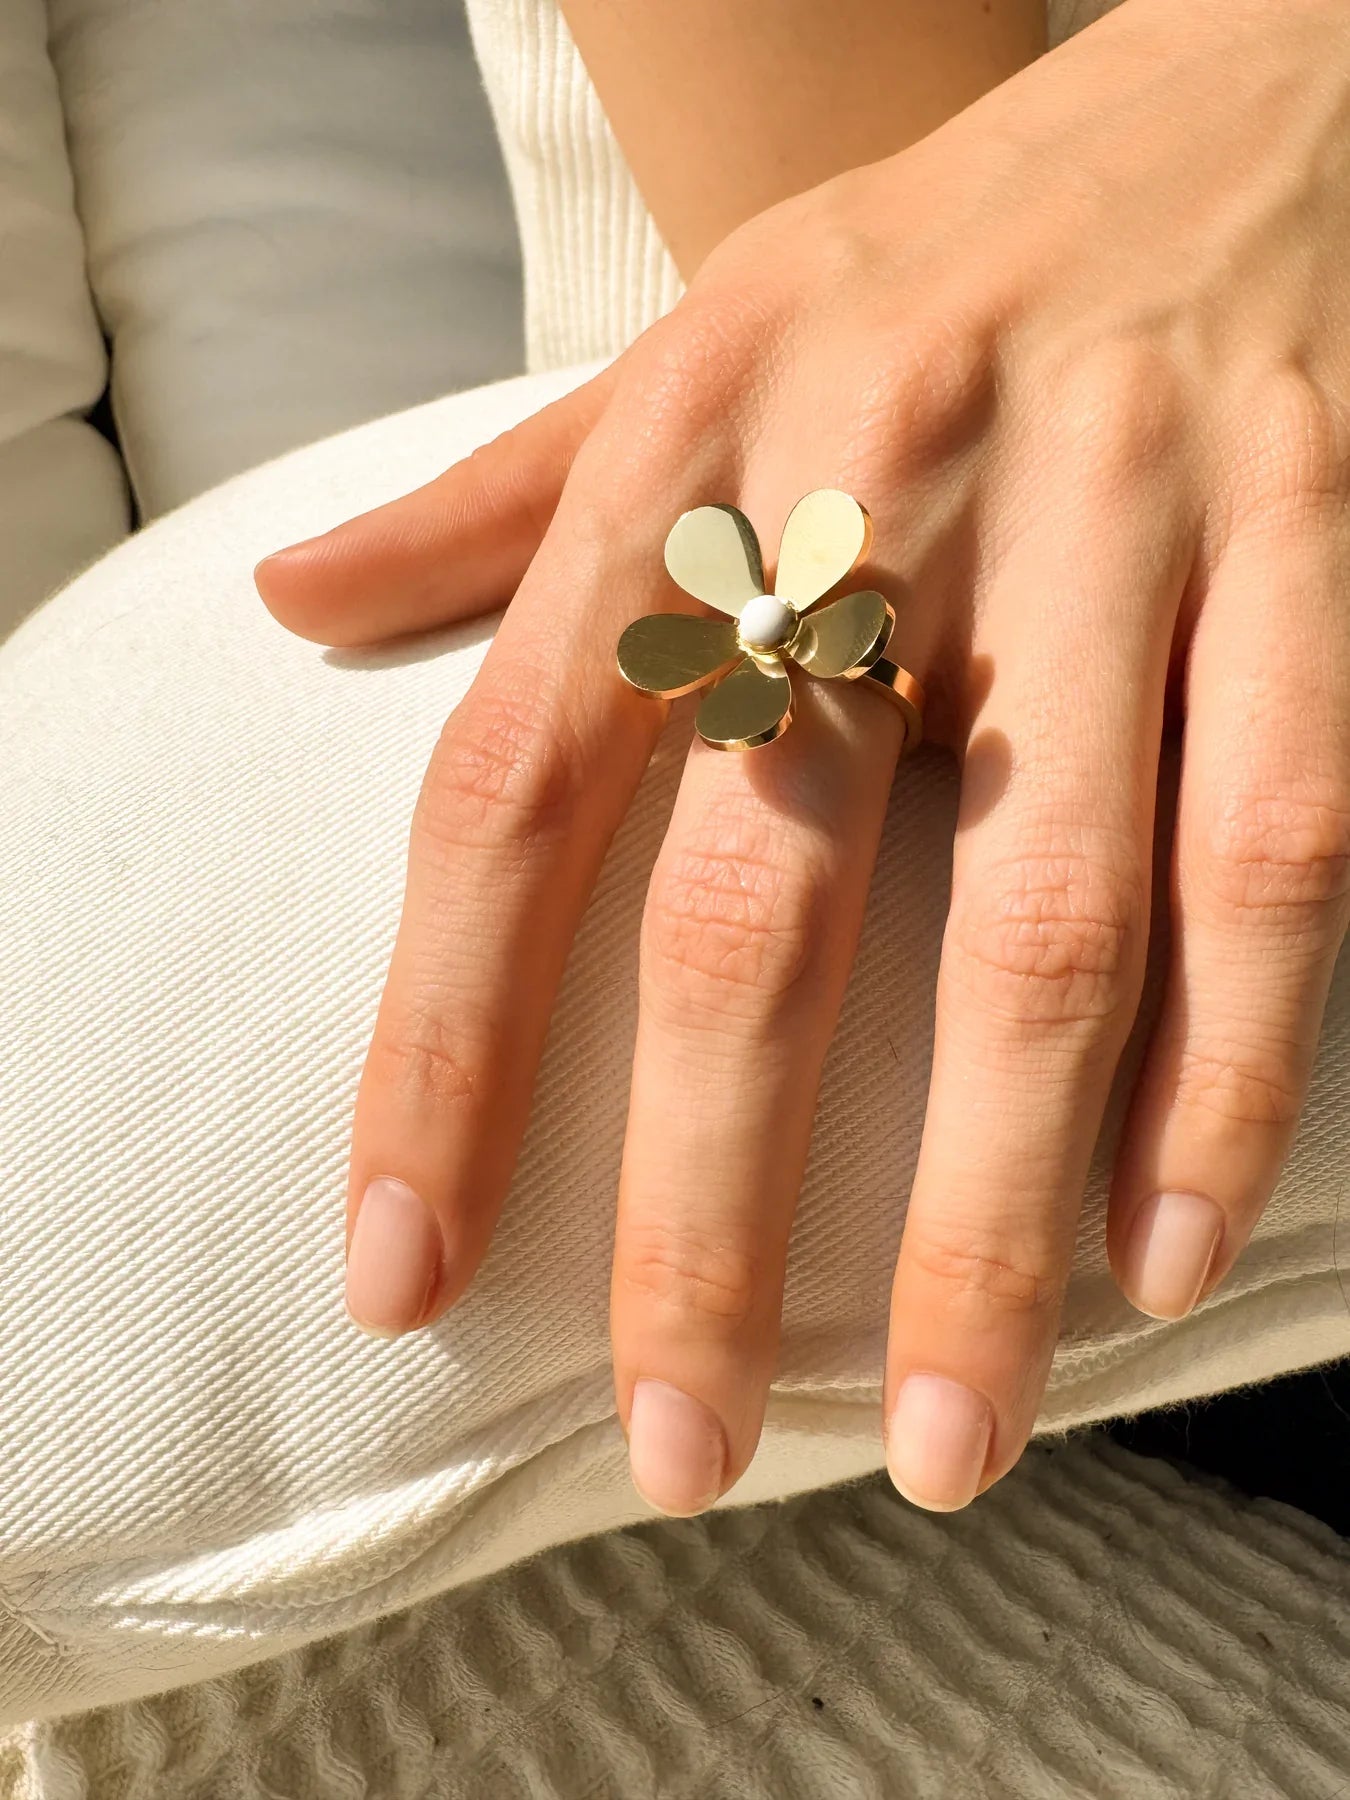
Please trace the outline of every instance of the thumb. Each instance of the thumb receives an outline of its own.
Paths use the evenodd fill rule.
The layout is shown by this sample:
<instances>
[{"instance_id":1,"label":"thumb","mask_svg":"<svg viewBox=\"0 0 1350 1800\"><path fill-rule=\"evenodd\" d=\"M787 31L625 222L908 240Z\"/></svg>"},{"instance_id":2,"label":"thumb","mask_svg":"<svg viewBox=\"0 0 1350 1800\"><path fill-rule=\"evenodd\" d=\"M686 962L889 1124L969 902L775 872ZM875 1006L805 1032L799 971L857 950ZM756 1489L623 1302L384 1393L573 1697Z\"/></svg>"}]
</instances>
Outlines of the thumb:
<instances>
[{"instance_id":1,"label":"thumb","mask_svg":"<svg viewBox=\"0 0 1350 1800\"><path fill-rule=\"evenodd\" d=\"M299 636L330 646L354 647L468 618L507 603L518 585L551 520L575 456L606 405L614 375L613 366L483 446L425 486L321 535L272 554L256 566L255 581L264 603L281 624Z\"/></svg>"}]
</instances>

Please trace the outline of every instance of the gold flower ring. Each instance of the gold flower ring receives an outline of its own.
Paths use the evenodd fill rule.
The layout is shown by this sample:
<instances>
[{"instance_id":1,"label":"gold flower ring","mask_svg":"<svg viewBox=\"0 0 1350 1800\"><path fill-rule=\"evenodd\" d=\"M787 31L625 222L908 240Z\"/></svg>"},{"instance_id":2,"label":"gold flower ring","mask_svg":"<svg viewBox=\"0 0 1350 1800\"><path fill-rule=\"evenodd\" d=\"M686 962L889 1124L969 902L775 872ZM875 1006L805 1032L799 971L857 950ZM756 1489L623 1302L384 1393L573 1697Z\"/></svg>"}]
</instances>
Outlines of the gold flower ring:
<instances>
[{"instance_id":1,"label":"gold flower ring","mask_svg":"<svg viewBox=\"0 0 1350 1800\"><path fill-rule=\"evenodd\" d=\"M894 626L894 612L880 593L860 590L817 607L817 603L865 558L873 536L867 509L840 490L824 489L807 494L792 510L782 534L773 592L766 591L758 538L745 515L730 505L705 505L681 515L665 540L665 566L683 591L726 616L718 620L676 612L641 617L624 629L617 646L618 669L629 683L644 693L672 699L709 685L695 719L698 734L715 749L741 750L769 743L783 734L793 719L793 695L789 661L818 679L864 680L882 690L903 714L906 730L902 754L916 748L922 733L923 690L918 680L883 655Z\"/></svg>"}]
</instances>

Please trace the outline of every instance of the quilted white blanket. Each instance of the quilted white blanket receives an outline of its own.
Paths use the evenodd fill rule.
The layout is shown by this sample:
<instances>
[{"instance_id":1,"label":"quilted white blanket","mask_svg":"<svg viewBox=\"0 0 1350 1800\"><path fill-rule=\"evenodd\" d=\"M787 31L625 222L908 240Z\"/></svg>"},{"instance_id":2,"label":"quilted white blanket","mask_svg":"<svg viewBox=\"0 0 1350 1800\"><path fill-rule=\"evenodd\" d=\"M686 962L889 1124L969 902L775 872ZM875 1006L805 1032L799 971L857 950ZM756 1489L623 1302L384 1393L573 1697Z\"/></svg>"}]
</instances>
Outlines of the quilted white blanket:
<instances>
[{"instance_id":1,"label":"quilted white blanket","mask_svg":"<svg viewBox=\"0 0 1350 1800\"><path fill-rule=\"evenodd\" d=\"M1350 1759L1350 1558L1331 1532L1285 1507L1243 1502L1215 1485L1185 1482L1170 1468L1094 1442L1034 1450L1012 1477L965 1515L919 1514L877 1479L782 1504L587 1539L463 1591L198 1687L25 1730L0 1747L0 1790L15 1800L675 1800L1340 1800Z\"/></svg>"}]
</instances>

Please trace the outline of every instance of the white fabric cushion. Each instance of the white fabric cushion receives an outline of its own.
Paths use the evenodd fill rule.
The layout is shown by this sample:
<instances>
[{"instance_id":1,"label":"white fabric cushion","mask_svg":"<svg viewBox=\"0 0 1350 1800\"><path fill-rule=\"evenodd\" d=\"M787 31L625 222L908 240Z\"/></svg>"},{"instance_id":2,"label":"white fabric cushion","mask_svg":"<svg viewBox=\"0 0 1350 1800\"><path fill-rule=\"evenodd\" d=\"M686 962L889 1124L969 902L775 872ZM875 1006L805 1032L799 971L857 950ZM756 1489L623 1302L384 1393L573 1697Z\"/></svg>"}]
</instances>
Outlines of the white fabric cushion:
<instances>
[{"instance_id":1,"label":"white fabric cushion","mask_svg":"<svg viewBox=\"0 0 1350 1800\"><path fill-rule=\"evenodd\" d=\"M569 1538L641 1517L613 1412L605 1325L611 1221L633 1023L635 934L649 865L680 769L679 731L670 733L610 860L571 963L517 1183L488 1263L467 1301L433 1329L393 1344L361 1336L345 1319L341 1296L343 1166L350 1104L397 916L410 808L437 730L478 667L490 623L370 655L326 653L286 636L255 600L249 571L260 554L415 484L569 385L566 374L485 389L371 425L236 480L126 543L31 619L0 652L0 1045L0 1164L7 1178L0 1225L0 1717L25 1718L192 1681L378 1616ZM932 980L943 921L956 783L949 760L924 750L898 781L860 960L824 1088L815 1153L795 1233L781 1368L761 1451L733 1501L781 1496L879 1465L878 1391L890 1270L924 1105ZM1350 1135L1345 1103L1350 1036L1350 960L1341 958L1309 1114L1288 1174L1237 1274L1193 1318L1171 1328L1134 1314L1112 1285L1103 1257L1104 1158L1094 1170L1044 1428L1248 1381L1350 1349L1350 1317L1334 1267L1335 1221Z\"/></svg>"},{"instance_id":2,"label":"white fabric cushion","mask_svg":"<svg viewBox=\"0 0 1350 1800\"><path fill-rule=\"evenodd\" d=\"M518 370L522 365L519 250L505 178L459 0L48 0L53 58L61 80L94 289L112 345L113 402L122 445L142 513L151 517L241 469L361 420Z\"/></svg>"},{"instance_id":3,"label":"white fabric cushion","mask_svg":"<svg viewBox=\"0 0 1350 1800\"><path fill-rule=\"evenodd\" d=\"M75 210L59 93L47 50L47 21L43 0L6 0L0 11L0 638L45 596L124 534L128 524L125 485L115 451L81 416L98 400L104 385L106 359L85 276L83 242Z\"/></svg>"}]
</instances>

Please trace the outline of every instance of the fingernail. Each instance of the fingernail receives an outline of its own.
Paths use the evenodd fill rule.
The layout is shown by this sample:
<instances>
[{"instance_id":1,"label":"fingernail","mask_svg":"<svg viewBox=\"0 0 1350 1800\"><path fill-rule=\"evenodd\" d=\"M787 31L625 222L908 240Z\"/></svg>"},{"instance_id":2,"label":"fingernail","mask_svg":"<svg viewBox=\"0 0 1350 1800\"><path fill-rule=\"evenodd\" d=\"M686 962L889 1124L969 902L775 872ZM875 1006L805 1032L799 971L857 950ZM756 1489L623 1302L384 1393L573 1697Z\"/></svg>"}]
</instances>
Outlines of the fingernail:
<instances>
[{"instance_id":1,"label":"fingernail","mask_svg":"<svg viewBox=\"0 0 1350 1800\"><path fill-rule=\"evenodd\" d=\"M703 1403L664 1381L643 1378L635 1384L629 1423L630 1468L635 1486L649 1504L668 1515L687 1516L702 1512L720 1496L727 1462L725 1435L718 1419Z\"/></svg>"},{"instance_id":2,"label":"fingernail","mask_svg":"<svg viewBox=\"0 0 1350 1800\"><path fill-rule=\"evenodd\" d=\"M411 1187L398 1179L380 1177L369 1183L358 1211L348 1255L346 1281L347 1308L354 1322L375 1335L396 1336L419 1325L425 1316L441 1273L442 1237L437 1218Z\"/></svg>"},{"instance_id":3,"label":"fingernail","mask_svg":"<svg viewBox=\"0 0 1350 1800\"><path fill-rule=\"evenodd\" d=\"M911 1373L903 1382L891 1414L887 1436L887 1462L892 1483L911 1501L932 1511L952 1511L965 1506L975 1497L983 1471L993 1427L993 1411L985 1397L954 1380L931 1373Z\"/></svg>"},{"instance_id":4,"label":"fingernail","mask_svg":"<svg viewBox=\"0 0 1350 1800\"><path fill-rule=\"evenodd\" d=\"M1218 1252L1224 1229L1224 1216L1216 1204L1205 1196L1188 1192L1160 1192L1143 1203L1131 1225L1124 1255L1121 1284L1128 1298L1140 1310L1159 1319L1179 1319L1194 1307Z\"/></svg>"}]
</instances>

